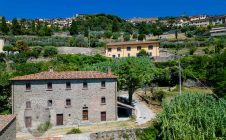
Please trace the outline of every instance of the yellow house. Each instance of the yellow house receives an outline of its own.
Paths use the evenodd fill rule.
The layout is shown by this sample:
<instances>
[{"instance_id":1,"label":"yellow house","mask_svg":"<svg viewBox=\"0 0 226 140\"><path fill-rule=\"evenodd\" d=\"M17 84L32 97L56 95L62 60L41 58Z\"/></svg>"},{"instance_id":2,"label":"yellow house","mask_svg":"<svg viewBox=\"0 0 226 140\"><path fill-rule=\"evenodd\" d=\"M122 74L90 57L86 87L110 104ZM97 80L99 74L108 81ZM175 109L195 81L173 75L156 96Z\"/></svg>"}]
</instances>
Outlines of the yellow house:
<instances>
[{"instance_id":1,"label":"yellow house","mask_svg":"<svg viewBox=\"0 0 226 140\"><path fill-rule=\"evenodd\" d=\"M116 42L107 44L106 52L106 56L109 57L115 58L126 57L137 57L138 54L142 49L146 51L150 56L151 57L157 57L159 56L159 52L160 42L158 41L135 41L133 42Z\"/></svg>"}]
</instances>

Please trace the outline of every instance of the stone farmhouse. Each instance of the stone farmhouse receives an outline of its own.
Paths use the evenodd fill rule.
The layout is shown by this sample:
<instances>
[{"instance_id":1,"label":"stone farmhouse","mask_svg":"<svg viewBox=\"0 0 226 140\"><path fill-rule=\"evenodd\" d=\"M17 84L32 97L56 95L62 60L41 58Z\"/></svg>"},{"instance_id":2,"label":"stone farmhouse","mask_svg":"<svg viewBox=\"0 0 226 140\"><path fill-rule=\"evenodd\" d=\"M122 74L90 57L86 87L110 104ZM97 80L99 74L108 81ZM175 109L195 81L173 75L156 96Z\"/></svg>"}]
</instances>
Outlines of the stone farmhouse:
<instances>
[{"instance_id":1,"label":"stone farmhouse","mask_svg":"<svg viewBox=\"0 0 226 140\"><path fill-rule=\"evenodd\" d=\"M16 116L14 115L0 115L0 140L16 140Z\"/></svg>"},{"instance_id":2,"label":"stone farmhouse","mask_svg":"<svg viewBox=\"0 0 226 140\"><path fill-rule=\"evenodd\" d=\"M17 115L17 130L33 129L37 128L41 124L46 122L50 122L53 126L66 125L74 125L89 124L97 122L106 121L112 121L117 120L117 81L116 83L117 77L111 74L111 69L106 73L101 72L89 71L81 71L59 72L54 71L51 69L48 71L39 73L16 77L11 79L12 83L12 109L13 113Z\"/></svg>"}]
</instances>

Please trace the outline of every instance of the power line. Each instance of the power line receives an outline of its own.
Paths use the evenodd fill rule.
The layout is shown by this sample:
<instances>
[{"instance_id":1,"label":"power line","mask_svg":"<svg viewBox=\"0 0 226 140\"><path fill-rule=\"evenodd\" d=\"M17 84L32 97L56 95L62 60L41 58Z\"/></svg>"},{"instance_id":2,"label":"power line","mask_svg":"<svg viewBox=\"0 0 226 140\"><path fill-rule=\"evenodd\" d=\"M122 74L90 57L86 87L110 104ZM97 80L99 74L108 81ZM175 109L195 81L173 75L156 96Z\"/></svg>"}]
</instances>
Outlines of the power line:
<instances>
[{"instance_id":1,"label":"power line","mask_svg":"<svg viewBox=\"0 0 226 140\"><path fill-rule=\"evenodd\" d=\"M211 91L215 97L219 99L224 105L226 105L226 101L225 103L224 100L223 100L216 95L212 90L213 89L211 89L203 83L192 73L188 71L202 86L207 89Z\"/></svg>"}]
</instances>

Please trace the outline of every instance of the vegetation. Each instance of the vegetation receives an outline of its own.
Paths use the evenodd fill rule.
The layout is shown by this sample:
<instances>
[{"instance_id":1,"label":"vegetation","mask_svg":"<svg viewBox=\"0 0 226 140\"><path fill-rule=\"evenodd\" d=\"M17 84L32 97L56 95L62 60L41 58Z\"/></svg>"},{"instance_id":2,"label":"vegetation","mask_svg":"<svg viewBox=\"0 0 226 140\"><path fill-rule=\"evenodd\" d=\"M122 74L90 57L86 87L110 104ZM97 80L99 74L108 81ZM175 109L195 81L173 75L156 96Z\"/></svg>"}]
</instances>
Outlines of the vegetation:
<instances>
[{"instance_id":1,"label":"vegetation","mask_svg":"<svg viewBox=\"0 0 226 140\"><path fill-rule=\"evenodd\" d=\"M46 46L44 49L43 56L46 57L51 57L57 54L58 52L57 48L53 46Z\"/></svg>"},{"instance_id":2,"label":"vegetation","mask_svg":"<svg viewBox=\"0 0 226 140\"><path fill-rule=\"evenodd\" d=\"M154 127L152 126L148 128L143 131L142 130L138 130L136 131L136 135L138 139L139 140L156 140L158 136L159 131L158 133L158 130Z\"/></svg>"},{"instance_id":3,"label":"vegetation","mask_svg":"<svg viewBox=\"0 0 226 140\"><path fill-rule=\"evenodd\" d=\"M163 112L159 115L157 120L159 132L160 139L186 139L190 140L195 139L199 140L206 139L220 139L226 137L226 107L225 100L219 100L209 95L198 94L198 93L194 94L190 93L191 94L184 94L181 96L176 97L169 103L165 103L163 106Z\"/></svg>"},{"instance_id":4,"label":"vegetation","mask_svg":"<svg viewBox=\"0 0 226 140\"><path fill-rule=\"evenodd\" d=\"M78 128L74 128L72 129L68 132L66 133L69 134L76 134L81 133L81 130Z\"/></svg>"},{"instance_id":5,"label":"vegetation","mask_svg":"<svg viewBox=\"0 0 226 140\"><path fill-rule=\"evenodd\" d=\"M113 73L118 76L118 87L119 89L128 91L129 97L129 103L132 103L132 96L136 89L137 89L144 85L149 83L153 80L155 71L155 67L151 61L148 57L141 57L137 59L138 58L132 57L128 57L130 58L123 58L115 61L109 62L99 63L95 65L85 67L84 70L88 70L107 71L105 70L109 67L112 68Z\"/></svg>"},{"instance_id":6,"label":"vegetation","mask_svg":"<svg viewBox=\"0 0 226 140\"><path fill-rule=\"evenodd\" d=\"M52 127L52 125L49 121L47 122L46 122L42 124L39 125L37 129L37 130L41 132L45 132L46 131Z\"/></svg>"}]
</instances>

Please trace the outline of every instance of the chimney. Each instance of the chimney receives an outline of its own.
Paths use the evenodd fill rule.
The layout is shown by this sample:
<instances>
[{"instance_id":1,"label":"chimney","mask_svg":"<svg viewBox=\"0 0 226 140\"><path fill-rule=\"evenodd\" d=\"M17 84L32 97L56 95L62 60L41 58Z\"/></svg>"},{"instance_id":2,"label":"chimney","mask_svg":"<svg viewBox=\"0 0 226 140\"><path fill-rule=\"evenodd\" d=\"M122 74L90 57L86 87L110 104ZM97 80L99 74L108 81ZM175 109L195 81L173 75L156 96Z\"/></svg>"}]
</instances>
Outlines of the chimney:
<instances>
[{"instance_id":1,"label":"chimney","mask_svg":"<svg viewBox=\"0 0 226 140\"><path fill-rule=\"evenodd\" d=\"M49 72L53 72L53 70L54 72L53 67L49 67Z\"/></svg>"},{"instance_id":2,"label":"chimney","mask_svg":"<svg viewBox=\"0 0 226 140\"><path fill-rule=\"evenodd\" d=\"M111 75L112 73L111 67L108 67L107 72L108 75Z\"/></svg>"}]
</instances>

